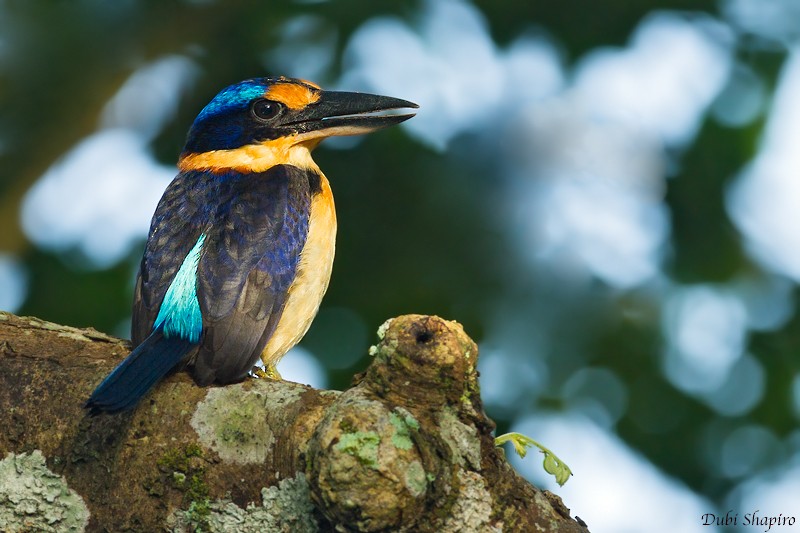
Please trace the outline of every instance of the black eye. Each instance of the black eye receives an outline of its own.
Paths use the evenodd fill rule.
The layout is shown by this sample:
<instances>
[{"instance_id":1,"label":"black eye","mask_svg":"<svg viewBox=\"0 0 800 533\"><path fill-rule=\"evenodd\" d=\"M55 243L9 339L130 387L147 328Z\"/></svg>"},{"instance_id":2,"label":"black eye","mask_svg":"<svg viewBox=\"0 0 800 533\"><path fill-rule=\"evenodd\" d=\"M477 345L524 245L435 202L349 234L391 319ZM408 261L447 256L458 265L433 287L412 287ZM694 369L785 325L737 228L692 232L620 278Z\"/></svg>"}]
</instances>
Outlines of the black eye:
<instances>
[{"instance_id":1,"label":"black eye","mask_svg":"<svg viewBox=\"0 0 800 533\"><path fill-rule=\"evenodd\" d=\"M251 107L252 112L255 117L261 120L269 120L277 116L281 110L280 105L277 103L269 100L259 99L254 102Z\"/></svg>"}]
</instances>

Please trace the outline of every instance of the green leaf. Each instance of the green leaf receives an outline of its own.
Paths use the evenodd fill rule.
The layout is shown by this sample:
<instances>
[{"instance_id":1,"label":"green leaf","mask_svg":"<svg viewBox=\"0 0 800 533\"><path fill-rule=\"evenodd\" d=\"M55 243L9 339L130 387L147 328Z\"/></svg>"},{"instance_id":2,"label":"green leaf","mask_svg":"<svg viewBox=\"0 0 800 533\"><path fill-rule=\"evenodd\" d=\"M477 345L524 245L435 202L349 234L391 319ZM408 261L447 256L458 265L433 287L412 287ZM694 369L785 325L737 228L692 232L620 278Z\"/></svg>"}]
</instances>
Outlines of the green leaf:
<instances>
[{"instance_id":1,"label":"green leaf","mask_svg":"<svg viewBox=\"0 0 800 533\"><path fill-rule=\"evenodd\" d=\"M563 486L572 474L571 469L550 450L531 438L519 433L511 432L495 438L495 445L500 446L505 443L510 441L513 445L516 452L523 459L527 454L527 447L536 446L544 454L543 467L546 472L554 476L558 485Z\"/></svg>"}]
</instances>

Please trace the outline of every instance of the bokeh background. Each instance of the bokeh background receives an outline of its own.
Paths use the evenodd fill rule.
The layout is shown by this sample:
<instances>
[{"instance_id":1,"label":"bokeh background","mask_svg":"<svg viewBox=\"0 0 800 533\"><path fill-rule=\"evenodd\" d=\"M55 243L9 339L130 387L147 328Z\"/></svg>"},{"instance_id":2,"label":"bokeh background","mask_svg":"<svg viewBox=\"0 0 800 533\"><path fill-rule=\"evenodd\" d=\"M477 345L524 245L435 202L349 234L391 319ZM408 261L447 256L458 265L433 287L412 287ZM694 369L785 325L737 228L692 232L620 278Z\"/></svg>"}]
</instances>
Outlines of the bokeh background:
<instances>
[{"instance_id":1,"label":"bokeh background","mask_svg":"<svg viewBox=\"0 0 800 533\"><path fill-rule=\"evenodd\" d=\"M418 116L401 127L364 138L327 141L314 155L332 182L341 226L331 287L312 330L280 367L286 377L321 387L346 388L352 374L365 368L376 328L387 318L409 312L440 315L461 322L481 347L480 372L486 409L501 431L518 430L544 442L569 464L576 475L561 489L542 471L538 454L513 462L525 477L556 492L596 532L724 531L703 525L703 513L753 513L800 517L800 317L797 312L800 261L800 3L790 0L560 0L459 0L243 2L202 1L0 0L0 309L127 336L134 276L154 205L175 172L174 163L193 117L219 89L240 79L271 74L308 78L330 88L371 91L420 103Z\"/></svg>"}]
</instances>

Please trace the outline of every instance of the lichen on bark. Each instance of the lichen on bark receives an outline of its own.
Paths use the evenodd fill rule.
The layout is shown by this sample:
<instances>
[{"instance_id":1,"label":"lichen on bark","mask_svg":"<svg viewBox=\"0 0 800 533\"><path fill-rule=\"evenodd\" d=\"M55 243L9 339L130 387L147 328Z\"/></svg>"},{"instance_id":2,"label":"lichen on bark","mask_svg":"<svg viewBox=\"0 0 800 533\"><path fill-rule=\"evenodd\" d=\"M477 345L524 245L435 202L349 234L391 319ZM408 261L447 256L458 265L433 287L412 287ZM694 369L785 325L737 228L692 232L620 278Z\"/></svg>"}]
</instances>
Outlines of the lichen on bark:
<instances>
[{"instance_id":1,"label":"lichen on bark","mask_svg":"<svg viewBox=\"0 0 800 533\"><path fill-rule=\"evenodd\" d=\"M314 533L319 531L307 483L304 474L300 473L296 477L283 480L276 486L261 488L261 504L249 503L244 509L226 498L207 503L207 510L200 518L193 509L175 511L167 518L166 525L174 533L185 533L202 530L211 533L233 532L240 533L284 532L299 533Z\"/></svg>"},{"instance_id":2,"label":"lichen on bark","mask_svg":"<svg viewBox=\"0 0 800 533\"><path fill-rule=\"evenodd\" d=\"M64 478L52 472L47 466L41 451L35 449L31 454L24 453L20 454L8 453L0 462L0 530L7 533L24 532L75 532L84 531L88 522L90 513L82 497L71 489Z\"/></svg>"}]
</instances>

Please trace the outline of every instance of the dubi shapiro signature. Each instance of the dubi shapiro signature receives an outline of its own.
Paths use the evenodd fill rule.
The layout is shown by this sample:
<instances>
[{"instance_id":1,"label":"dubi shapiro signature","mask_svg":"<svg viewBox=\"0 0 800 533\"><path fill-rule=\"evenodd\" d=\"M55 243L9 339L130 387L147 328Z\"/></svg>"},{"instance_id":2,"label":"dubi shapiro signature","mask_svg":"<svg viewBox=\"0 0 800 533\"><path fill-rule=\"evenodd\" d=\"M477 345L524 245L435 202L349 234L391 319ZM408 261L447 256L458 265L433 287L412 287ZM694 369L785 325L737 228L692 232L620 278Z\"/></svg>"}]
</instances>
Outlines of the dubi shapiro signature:
<instances>
[{"instance_id":1,"label":"dubi shapiro signature","mask_svg":"<svg viewBox=\"0 0 800 533\"><path fill-rule=\"evenodd\" d=\"M712 513L706 513L701 516L703 526L709 526L713 525L720 526L764 526L763 532L769 532L773 526L794 526L796 520L795 516L779 514L770 516L761 514L760 510L745 513L740 520L739 513L730 510L724 515L719 515Z\"/></svg>"}]
</instances>

